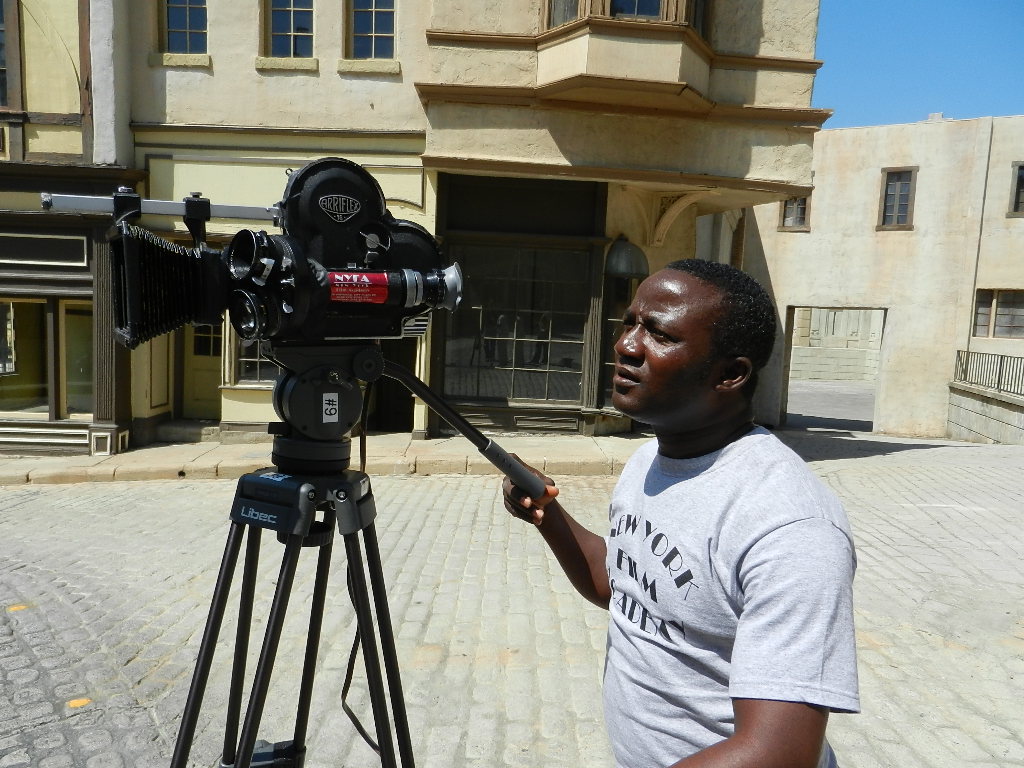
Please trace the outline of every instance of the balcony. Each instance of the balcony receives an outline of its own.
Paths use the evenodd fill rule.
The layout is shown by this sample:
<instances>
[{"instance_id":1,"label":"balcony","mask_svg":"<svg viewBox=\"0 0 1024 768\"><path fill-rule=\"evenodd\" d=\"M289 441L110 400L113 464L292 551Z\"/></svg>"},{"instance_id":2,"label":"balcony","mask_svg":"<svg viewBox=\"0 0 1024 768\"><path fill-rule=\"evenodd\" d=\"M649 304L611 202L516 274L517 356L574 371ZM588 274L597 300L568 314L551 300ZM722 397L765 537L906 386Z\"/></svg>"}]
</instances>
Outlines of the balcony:
<instances>
[{"instance_id":1,"label":"balcony","mask_svg":"<svg viewBox=\"0 0 1024 768\"><path fill-rule=\"evenodd\" d=\"M537 40L537 93L542 98L705 114L714 106L704 97L708 90L713 53L690 25L667 22L642 21L589 17L572 22L542 34Z\"/></svg>"}]
</instances>

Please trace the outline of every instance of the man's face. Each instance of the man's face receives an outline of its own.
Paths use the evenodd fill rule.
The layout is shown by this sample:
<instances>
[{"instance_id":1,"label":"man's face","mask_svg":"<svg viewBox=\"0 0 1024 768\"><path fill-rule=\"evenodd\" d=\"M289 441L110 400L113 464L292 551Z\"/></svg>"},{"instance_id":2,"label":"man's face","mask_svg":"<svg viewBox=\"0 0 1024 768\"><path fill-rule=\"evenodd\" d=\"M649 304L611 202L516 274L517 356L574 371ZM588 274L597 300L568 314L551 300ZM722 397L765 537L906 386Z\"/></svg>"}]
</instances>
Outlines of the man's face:
<instances>
[{"instance_id":1,"label":"man's face","mask_svg":"<svg viewBox=\"0 0 1024 768\"><path fill-rule=\"evenodd\" d=\"M689 430L702 427L711 414L714 383L712 353L712 325L721 310L720 290L680 270L667 269L657 272L642 283L625 315L623 331L615 345L616 361L612 402L621 412L656 429Z\"/></svg>"}]
</instances>

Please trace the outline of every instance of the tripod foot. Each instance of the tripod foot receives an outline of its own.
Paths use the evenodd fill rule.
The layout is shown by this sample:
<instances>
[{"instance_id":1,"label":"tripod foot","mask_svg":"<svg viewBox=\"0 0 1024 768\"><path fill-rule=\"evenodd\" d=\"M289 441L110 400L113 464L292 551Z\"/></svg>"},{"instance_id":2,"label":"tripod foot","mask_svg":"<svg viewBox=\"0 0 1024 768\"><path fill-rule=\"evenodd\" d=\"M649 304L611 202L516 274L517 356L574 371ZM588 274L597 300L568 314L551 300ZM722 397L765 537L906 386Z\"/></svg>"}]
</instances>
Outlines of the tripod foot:
<instances>
[{"instance_id":1,"label":"tripod foot","mask_svg":"<svg viewBox=\"0 0 1024 768\"><path fill-rule=\"evenodd\" d=\"M272 744L264 740L258 740L255 745L252 759L249 764L250 768L302 768L305 761L305 749L296 752L293 742L289 741ZM221 762L219 768L235 768L235 764L228 764Z\"/></svg>"}]
</instances>

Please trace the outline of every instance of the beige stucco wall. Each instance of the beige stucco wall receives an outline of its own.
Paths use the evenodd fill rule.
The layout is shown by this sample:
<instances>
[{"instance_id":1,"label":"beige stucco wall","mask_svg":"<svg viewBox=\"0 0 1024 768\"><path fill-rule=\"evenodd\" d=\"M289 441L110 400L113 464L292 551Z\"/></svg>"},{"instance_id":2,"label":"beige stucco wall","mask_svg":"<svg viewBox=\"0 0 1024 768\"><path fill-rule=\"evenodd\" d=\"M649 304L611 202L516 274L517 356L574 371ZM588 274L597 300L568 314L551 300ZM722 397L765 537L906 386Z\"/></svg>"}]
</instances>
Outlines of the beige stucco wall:
<instances>
[{"instance_id":1,"label":"beige stucco wall","mask_svg":"<svg viewBox=\"0 0 1024 768\"><path fill-rule=\"evenodd\" d=\"M753 3L748 0L721 0L713 5L712 28L712 45L718 52L752 55L804 58L814 58L819 0L768 0Z\"/></svg>"},{"instance_id":2,"label":"beige stucco wall","mask_svg":"<svg viewBox=\"0 0 1024 768\"><path fill-rule=\"evenodd\" d=\"M447 157L465 157L502 162L536 163L569 166L708 174L742 179L751 178L797 184L810 184L811 133L764 124L710 123L704 120L640 115L599 114L564 110L537 110L527 108L440 103L430 105L427 153Z\"/></svg>"},{"instance_id":3,"label":"beige stucco wall","mask_svg":"<svg viewBox=\"0 0 1024 768\"><path fill-rule=\"evenodd\" d=\"M33 0L21 3L21 43L24 60L22 86L25 111L65 114L80 114L79 21L77 0Z\"/></svg>"},{"instance_id":4,"label":"beige stucco wall","mask_svg":"<svg viewBox=\"0 0 1024 768\"><path fill-rule=\"evenodd\" d=\"M490 34L518 34L523 35L536 34L541 28L541 6L538 0L436 0L430 4L429 29L475 32Z\"/></svg>"},{"instance_id":5,"label":"beige stucco wall","mask_svg":"<svg viewBox=\"0 0 1024 768\"><path fill-rule=\"evenodd\" d=\"M981 234L976 282L979 289L1009 290L1024 290L1024 217L1008 216L1011 193L1015 179L1013 163L1024 162L1024 116L991 119L992 143L983 227ZM1024 357L1024 339L968 338L965 347L975 351Z\"/></svg>"},{"instance_id":6,"label":"beige stucco wall","mask_svg":"<svg viewBox=\"0 0 1024 768\"><path fill-rule=\"evenodd\" d=\"M424 127L423 113L413 83L422 78L427 65L427 47L423 32L427 23L427 4L407 3L398 10L396 51L399 73L389 71L393 62L383 63L379 71L339 72L339 61L344 57L343 3L326 3L317 5L314 32L315 71L291 69L290 64L311 64L305 60L264 61L259 70L256 62L262 50L260 18L249 3L212 3L208 10L209 27L208 66L164 66L163 61L188 61L184 59L163 59L159 54L159 30L155 3L133 8L131 40L134 75L132 94L132 118L137 122L327 129L418 130Z\"/></svg>"},{"instance_id":7,"label":"beige stucco wall","mask_svg":"<svg viewBox=\"0 0 1024 768\"><path fill-rule=\"evenodd\" d=\"M959 121L940 120L904 125L822 131L816 139L810 233L777 232L779 205L757 206L748 225L746 260L769 281L783 318L787 307L841 307L886 309L876 399L875 430L900 434L938 436L945 435L950 380L955 352L965 347L970 333L976 262L981 273L1024 286L1019 258L1013 263L1022 243L1017 221L1006 218L1013 133L1024 130L1024 118L1007 118L996 135L1006 132L1007 148L994 151L989 163L990 119ZM882 187L882 168L917 166L913 231L876 231ZM768 399L784 407L782 353L765 379Z\"/></svg>"}]
</instances>

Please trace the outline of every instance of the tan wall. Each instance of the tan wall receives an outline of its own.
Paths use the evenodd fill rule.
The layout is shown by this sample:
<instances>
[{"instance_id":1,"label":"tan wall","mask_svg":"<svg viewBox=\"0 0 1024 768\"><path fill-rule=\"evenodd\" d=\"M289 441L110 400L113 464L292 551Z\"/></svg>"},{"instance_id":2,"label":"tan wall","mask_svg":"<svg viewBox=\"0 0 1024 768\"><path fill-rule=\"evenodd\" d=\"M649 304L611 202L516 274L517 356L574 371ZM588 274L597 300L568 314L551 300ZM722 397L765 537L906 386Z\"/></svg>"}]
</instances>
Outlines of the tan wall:
<instances>
[{"instance_id":1,"label":"tan wall","mask_svg":"<svg viewBox=\"0 0 1024 768\"><path fill-rule=\"evenodd\" d=\"M707 174L743 179L748 177L794 184L810 184L811 134L767 125L746 125L738 123L711 124L704 120L631 115L614 115L558 110L540 110L501 106L484 107L450 103L431 105L427 153L448 157L469 157L493 161L617 168Z\"/></svg>"},{"instance_id":2,"label":"tan wall","mask_svg":"<svg viewBox=\"0 0 1024 768\"><path fill-rule=\"evenodd\" d=\"M738 54L803 58L814 58L818 16L818 0L769 0L753 3L748 0L722 0L713 5L713 18L712 45L717 51Z\"/></svg>"},{"instance_id":3,"label":"tan wall","mask_svg":"<svg viewBox=\"0 0 1024 768\"><path fill-rule=\"evenodd\" d=\"M309 64L302 60L281 60L256 66L262 48L260 20L251 3L211 3L208 10L209 40L207 65L188 65L189 58L160 56L156 4L139 4L132 17L133 121L145 123L168 123L321 129L418 130L424 128L423 113L413 83L422 78L426 68L427 49L423 31L427 25L426 3L403 3L398 10L396 50L400 73L390 71L396 62L381 62L376 71L345 72L342 18L344 3L317 3L314 41L315 71L290 69L290 64Z\"/></svg>"},{"instance_id":4,"label":"tan wall","mask_svg":"<svg viewBox=\"0 0 1024 768\"><path fill-rule=\"evenodd\" d=\"M23 61L23 97L26 111L69 114L80 114L80 100L79 21L77 0L33 0L22 3L21 22Z\"/></svg>"},{"instance_id":5,"label":"tan wall","mask_svg":"<svg viewBox=\"0 0 1024 768\"><path fill-rule=\"evenodd\" d=\"M978 289L1013 290L1024 290L1024 217L1008 216L1011 192L1015 179L1013 162L1024 162L1024 117L992 118L992 146L983 229L980 242L976 284ZM1024 339L968 338L963 346L974 351L1024 357Z\"/></svg>"},{"instance_id":6,"label":"tan wall","mask_svg":"<svg viewBox=\"0 0 1024 768\"><path fill-rule=\"evenodd\" d=\"M816 140L810 233L777 232L779 204L756 207L747 231L747 258L766 273L783 317L786 307L817 306L887 309L880 357L875 422L876 431L937 437L945 434L949 383L956 348L961 348L969 331L974 273L988 152L989 120L929 122L885 127L822 131ZM918 166L913 231L876 231L882 182L881 168ZM784 397L781 353L765 382L770 398L781 406Z\"/></svg>"}]
</instances>

